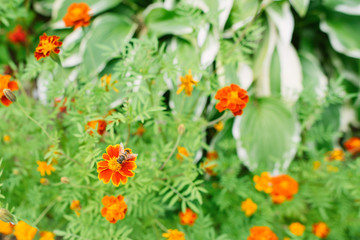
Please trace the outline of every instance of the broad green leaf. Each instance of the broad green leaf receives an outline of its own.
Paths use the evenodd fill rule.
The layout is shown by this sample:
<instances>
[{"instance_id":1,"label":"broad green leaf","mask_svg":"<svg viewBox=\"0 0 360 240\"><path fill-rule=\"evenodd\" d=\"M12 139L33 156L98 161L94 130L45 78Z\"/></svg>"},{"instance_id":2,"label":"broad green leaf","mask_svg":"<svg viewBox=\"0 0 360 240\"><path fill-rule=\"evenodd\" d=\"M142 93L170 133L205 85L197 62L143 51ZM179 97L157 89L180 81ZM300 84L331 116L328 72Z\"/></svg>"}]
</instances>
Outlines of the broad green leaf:
<instances>
[{"instance_id":1,"label":"broad green leaf","mask_svg":"<svg viewBox=\"0 0 360 240\"><path fill-rule=\"evenodd\" d=\"M335 11L340 12L351 15L360 15L360 5L358 0L323 0L322 3L325 6L330 9Z\"/></svg>"},{"instance_id":2,"label":"broad green leaf","mask_svg":"<svg viewBox=\"0 0 360 240\"><path fill-rule=\"evenodd\" d=\"M256 14L256 11L258 7L259 2L258 1L250 0L234 0L233 8L232 8L227 24L231 28L225 33L227 36L230 31L235 31L250 22Z\"/></svg>"},{"instance_id":3,"label":"broad green leaf","mask_svg":"<svg viewBox=\"0 0 360 240\"><path fill-rule=\"evenodd\" d=\"M240 160L252 171L286 171L296 152L296 145L300 138L296 119L289 109L285 105L282 101L271 98L261 98L250 101L243 116L236 119L233 128L233 134L237 141L237 150Z\"/></svg>"},{"instance_id":4,"label":"broad green leaf","mask_svg":"<svg viewBox=\"0 0 360 240\"><path fill-rule=\"evenodd\" d=\"M330 39L330 43L335 50L348 56L355 58L360 58L360 41L358 40L360 37L360 24L354 24L360 22L360 16L355 16L347 15L339 13L331 13L333 14L328 14L325 20L321 22L320 27L323 32L327 33Z\"/></svg>"},{"instance_id":5,"label":"broad green leaf","mask_svg":"<svg viewBox=\"0 0 360 240\"><path fill-rule=\"evenodd\" d=\"M180 15L174 11L169 11L162 7L154 7L150 6L147 13L145 17L145 24L149 31L153 33L159 37L165 35L170 34L179 35L188 34L194 31L191 24L190 19L185 16Z\"/></svg>"},{"instance_id":6,"label":"broad green leaf","mask_svg":"<svg viewBox=\"0 0 360 240\"><path fill-rule=\"evenodd\" d=\"M81 54L83 54L83 65L82 63L83 70L92 73L92 74L100 72L104 67L106 62L108 61L119 53L121 47L126 43L127 43L132 36L136 28L136 24L135 24L125 17L119 16L115 14L104 14L96 19L93 23L90 30L83 40L81 44Z\"/></svg>"},{"instance_id":7,"label":"broad green leaf","mask_svg":"<svg viewBox=\"0 0 360 240\"><path fill-rule=\"evenodd\" d=\"M310 0L290 0L291 5L293 6L296 11L300 16L300 17L304 17L306 14L309 6Z\"/></svg>"}]
</instances>

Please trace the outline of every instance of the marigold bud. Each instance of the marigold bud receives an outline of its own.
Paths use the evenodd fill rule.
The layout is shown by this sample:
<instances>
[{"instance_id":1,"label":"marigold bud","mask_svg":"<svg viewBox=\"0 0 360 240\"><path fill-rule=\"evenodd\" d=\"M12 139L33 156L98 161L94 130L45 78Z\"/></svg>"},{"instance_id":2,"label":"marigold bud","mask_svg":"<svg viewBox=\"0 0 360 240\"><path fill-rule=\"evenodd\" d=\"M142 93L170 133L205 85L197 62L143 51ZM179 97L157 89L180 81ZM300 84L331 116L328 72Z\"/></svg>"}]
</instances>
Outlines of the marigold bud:
<instances>
[{"instance_id":1,"label":"marigold bud","mask_svg":"<svg viewBox=\"0 0 360 240\"><path fill-rule=\"evenodd\" d=\"M14 93L9 89L4 89L3 92L6 98L10 100L12 102L16 102L16 97Z\"/></svg>"},{"instance_id":2,"label":"marigold bud","mask_svg":"<svg viewBox=\"0 0 360 240\"><path fill-rule=\"evenodd\" d=\"M12 173L14 174L12 175L19 175L20 173L21 172L17 169L13 169Z\"/></svg>"},{"instance_id":3,"label":"marigold bud","mask_svg":"<svg viewBox=\"0 0 360 240\"><path fill-rule=\"evenodd\" d=\"M69 184L70 182L68 178L66 177L61 177L61 182L65 184Z\"/></svg>"},{"instance_id":4,"label":"marigold bud","mask_svg":"<svg viewBox=\"0 0 360 240\"><path fill-rule=\"evenodd\" d=\"M184 124L180 124L178 127L178 132L181 136L185 131L185 125Z\"/></svg>"},{"instance_id":5,"label":"marigold bud","mask_svg":"<svg viewBox=\"0 0 360 240\"><path fill-rule=\"evenodd\" d=\"M0 220L6 222L15 222L13 215L6 209L2 208L0 208Z\"/></svg>"}]
</instances>

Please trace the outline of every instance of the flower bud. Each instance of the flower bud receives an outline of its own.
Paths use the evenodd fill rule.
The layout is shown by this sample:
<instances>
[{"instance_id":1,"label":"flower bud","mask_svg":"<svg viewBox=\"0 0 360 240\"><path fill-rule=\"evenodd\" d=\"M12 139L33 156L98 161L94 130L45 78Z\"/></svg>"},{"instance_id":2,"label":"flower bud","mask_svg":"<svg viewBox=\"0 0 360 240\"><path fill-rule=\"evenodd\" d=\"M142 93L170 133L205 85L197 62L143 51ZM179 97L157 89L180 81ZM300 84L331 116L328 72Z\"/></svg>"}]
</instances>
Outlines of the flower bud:
<instances>
[{"instance_id":1,"label":"flower bud","mask_svg":"<svg viewBox=\"0 0 360 240\"><path fill-rule=\"evenodd\" d=\"M46 178L41 178L40 181L41 184L44 185L48 185L50 183L48 179Z\"/></svg>"},{"instance_id":2,"label":"flower bud","mask_svg":"<svg viewBox=\"0 0 360 240\"><path fill-rule=\"evenodd\" d=\"M6 209L2 208L0 208L0 220L6 222L15 222L14 216Z\"/></svg>"},{"instance_id":3,"label":"flower bud","mask_svg":"<svg viewBox=\"0 0 360 240\"><path fill-rule=\"evenodd\" d=\"M66 177L61 177L61 182L65 184L69 184L70 182L68 178Z\"/></svg>"},{"instance_id":4,"label":"flower bud","mask_svg":"<svg viewBox=\"0 0 360 240\"><path fill-rule=\"evenodd\" d=\"M9 89L4 89L3 92L6 98L10 100L11 102L15 102L16 101L16 97L14 93Z\"/></svg>"},{"instance_id":5,"label":"flower bud","mask_svg":"<svg viewBox=\"0 0 360 240\"><path fill-rule=\"evenodd\" d=\"M12 173L15 175L19 175L20 173L21 172L17 169L13 169Z\"/></svg>"},{"instance_id":6,"label":"flower bud","mask_svg":"<svg viewBox=\"0 0 360 240\"><path fill-rule=\"evenodd\" d=\"M181 136L185 131L185 125L184 124L180 124L178 127L178 132Z\"/></svg>"}]
</instances>

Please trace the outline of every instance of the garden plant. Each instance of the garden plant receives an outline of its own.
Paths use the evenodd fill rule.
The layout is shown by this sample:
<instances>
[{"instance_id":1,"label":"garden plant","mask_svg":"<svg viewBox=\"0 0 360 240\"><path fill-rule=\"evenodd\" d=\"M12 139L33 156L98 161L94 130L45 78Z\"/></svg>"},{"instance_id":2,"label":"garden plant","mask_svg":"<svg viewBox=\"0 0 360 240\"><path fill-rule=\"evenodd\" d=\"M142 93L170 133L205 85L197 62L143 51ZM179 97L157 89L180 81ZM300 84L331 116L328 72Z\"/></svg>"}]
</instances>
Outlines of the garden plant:
<instances>
[{"instance_id":1,"label":"garden plant","mask_svg":"<svg viewBox=\"0 0 360 240\"><path fill-rule=\"evenodd\" d=\"M0 239L5 240L161 240L360 240L360 0L4 0L0 1Z\"/></svg>"}]
</instances>

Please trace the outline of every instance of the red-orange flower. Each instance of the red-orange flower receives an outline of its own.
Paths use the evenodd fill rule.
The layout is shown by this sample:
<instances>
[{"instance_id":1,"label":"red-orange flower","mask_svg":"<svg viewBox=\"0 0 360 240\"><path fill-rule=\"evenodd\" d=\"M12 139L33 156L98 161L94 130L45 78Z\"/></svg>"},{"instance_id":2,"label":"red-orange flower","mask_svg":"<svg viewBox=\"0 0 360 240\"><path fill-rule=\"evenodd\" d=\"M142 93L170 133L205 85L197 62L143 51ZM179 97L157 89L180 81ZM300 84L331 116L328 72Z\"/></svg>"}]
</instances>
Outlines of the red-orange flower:
<instances>
[{"instance_id":1,"label":"red-orange flower","mask_svg":"<svg viewBox=\"0 0 360 240\"><path fill-rule=\"evenodd\" d=\"M351 138L344 143L344 145L347 151L348 151L353 154L355 154L360 153L360 138L358 137L353 137Z\"/></svg>"},{"instance_id":2,"label":"red-orange flower","mask_svg":"<svg viewBox=\"0 0 360 240\"><path fill-rule=\"evenodd\" d=\"M25 31L23 29L21 25L17 25L14 30L9 32L8 34L8 38L12 43L17 44L22 44L26 43L26 39L27 35Z\"/></svg>"},{"instance_id":3,"label":"red-orange flower","mask_svg":"<svg viewBox=\"0 0 360 240\"><path fill-rule=\"evenodd\" d=\"M90 8L87 4L82 2L83 3L74 3L69 6L66 14L63 19L65 26L70 27L74 26L74 30L75 29L82 26L87 26L90 24L90 20L91 18L89 14Z\"/></svg>"},{"instance_id":4,"label":"red-orange flower","mask_svg":"<svg viewBox=\"0 0 360 240\"><path fill-rule=\"evenodd\" d=\"M124 218L127 211L127 205L124 200L124 196L120 195L116 197L114 196L105 196L103 197L102 202L104 206L101 211L102 216L106 218L109 222L114 224L119 220L125 219Z\"/></svg>"},{"instance_id":5,"label":"red-orange flower","mask_svg":"<svg viewBox=\"0 0 360 240\"><path fill-rule=\"evenodd\" d=\"M179 215L180 219L180 223L183 225L186 225L193 226L197 218L198 217L196 213L194 213L191 209L187 208L185 212L180 212Z\"/></svg>"},{"instance_id":6,"label":"red-orange flower","mask_svg":"<svg viewBox=\"0 0 360 240\"><path fill-rule=\"evenodd\" d=\"M182 232L176 229L168 229L168 231L167 232L162 234L162 236L168 240L185 240L185 234Z\"/></svg>"},{"instance_id":7,"label":"red-orange flower","mask_svg":"<svg viewBox=\"0 0 360 240\"><path fill-rule=\"evenodd\" d=\"M106 121L102 120L96 120L94 121L89 121L85 127L85 130L88 130L89 134L92 135L93 135L93 130L96 130L96 126L97 128L97 132L99 135L103 135L105 133L107 124ZM88 129L93 129L91 130Z\"/></svg>"},{"instance_id":8,"label":"red-orange flower","mask_svg":"<svg viewBox=\"0 0 360 240\"><path fill-rule=\"evenodd\" d=\"M224 110L229 109L234 115L235 116L242 115L244 109L249 100L248 94L247 91L234 84L229 85L231 86L227 86L218 90L215 96L215 99L220 100L220 102L216 104L216 108L219 112L223 112Z\"/></svg>"},{"instance_id":9,"label":"red-orange flower","mask_svg":"<svg viewBox=\"0 0 360 240\"><path fill-rule=\"evenodd\" d=\"M70 209L74 211L75 211L76 215L79 216L80 216L80 212L81 208L80 201L78 200L73 200L70 206Z\"/></svg>"},{"instance_id":10,"label":"red-orange flower","mask_svg":"<svg viewBox=\"0 0 360 240\"><path fill-rule=\"evenodd\" d=\"M101 161L97 163L97 172L99 173L98 178L106 184L110 182L110 178L115 186L119 186L120 182L124 185L127 181L127 177L132 177L136 174L131 170L136 170L137 166L135 162L137 158L137 154L133 154L131 149L128 148L124 149L123 144L118 144L114 146L110 145L106 148L106 153L103 154L102 157L105 161Z\"/></svg>"},{"instance_id":11,"label":"red-orange flower","mask_svg":"<svg viewBox=\"0 0 360 240\"><path fill-rule=\"evenodd\" d=\"M330 230L326 224L327 223L321 222L319 222L315 224L314 223L312 231L314 235L315 235L320 238L326 238L330 232Z\"/></svg>"},{"instance_id":12,"label":"red-orange flower","mask_svg":"<svg viewBox=\"0 0 360 240\"><path fill-rule=\"evenodd\" d=\"M62 42L61 41L57 41L61 38L57 36L47 36L45 32L41 37L40 35L40 41L37 47L36 48L34 55L37 60L50 56L51 53L53 52L57 54L61 51L60 50L59 48L62 44Z\"/></svg>"},{"instance_id":13,"label":"red-orange flower","mask_svg":"<svg viewBox=\"0 0 360 240\"><path fill-rule=\"evenodd\" d=\"M250 229L250 236L246 239L249 240L278 240L278 238L275 233L273 233L269 227L263 226L255 226Z\"/></svg>"},{"instance_id":14,"label":"red-orange flower","mask_svg":"<svg viewBox=\"0 0 360 240\"><path fill-rule=\"evenodd\" d=\"M18 85L16 81L10 81L11 77L10 75L1 75L0 73L0 99L2 104L6 106L8 106L12 103L4 94L4 89L9 89L12 91L18 90Z\"/></svg>"},{"instance_id":15,"label":"red-orange flower","mask_svg":"<svg viewBox=\"0 0 360 240\"><path fill-rule=\"evenodd\" d=\"M271 181L273 190L272 189L271 195L273 202L278 204L282 203L286 200L291 200L293 197L298 191L298 184L296 180L295 180L291 177L287 175L278 175L280 176L272 177Z\"/></svg>"},{"instance_id":16,"label":"red-orange flower","mask_svg":"<svg viewBox=\"0 0 360 240\"><path fill-rule=\"evenodd\" d=\"M253 178L253 180L256 184L255 187L257 191L263 191L266 193L270 193L272 192L271 177L269 173L267 172L261 172L263 173L259 176L255 175Z\"/></svg>"}]
</instances>

